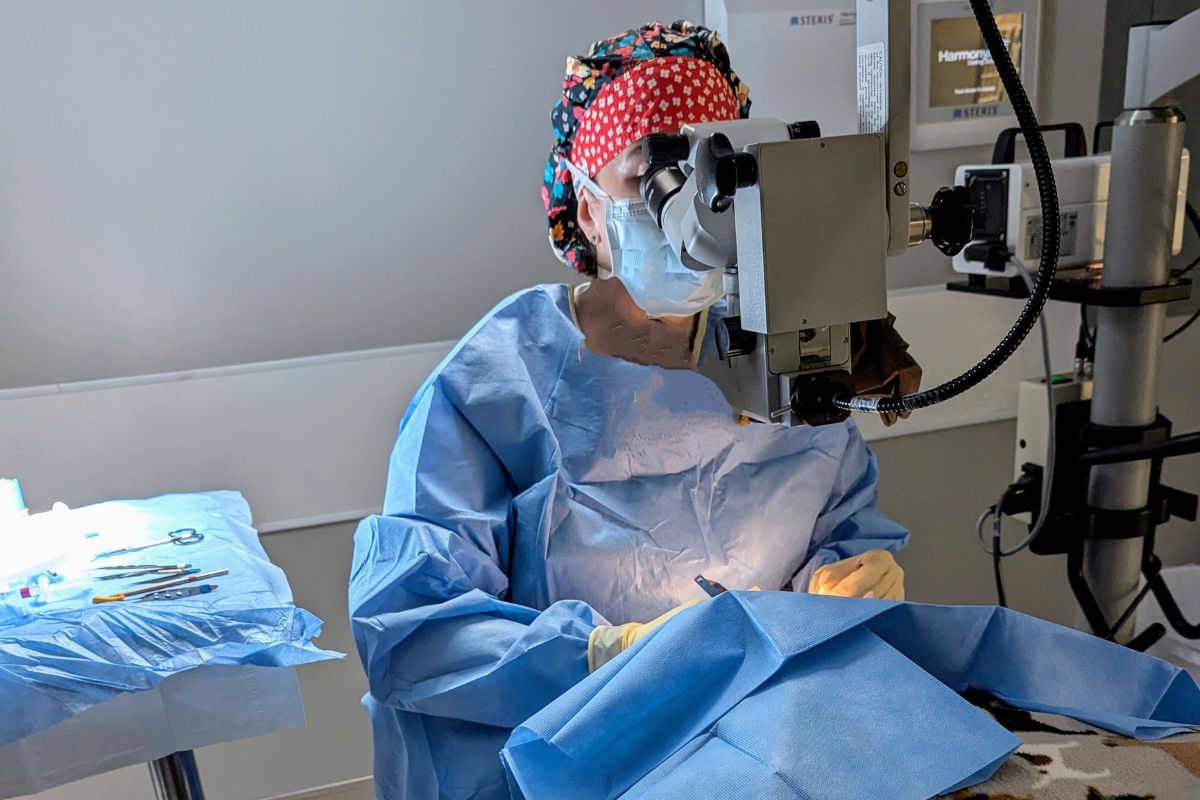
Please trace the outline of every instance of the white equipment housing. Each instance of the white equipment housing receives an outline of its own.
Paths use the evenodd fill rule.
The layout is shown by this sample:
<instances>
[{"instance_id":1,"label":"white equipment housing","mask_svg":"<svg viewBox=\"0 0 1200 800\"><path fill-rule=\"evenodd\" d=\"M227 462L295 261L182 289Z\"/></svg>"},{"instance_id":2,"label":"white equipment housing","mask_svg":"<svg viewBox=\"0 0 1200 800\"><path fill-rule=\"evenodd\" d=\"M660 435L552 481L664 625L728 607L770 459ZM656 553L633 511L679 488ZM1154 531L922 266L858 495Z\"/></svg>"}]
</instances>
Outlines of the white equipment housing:
<instances>
[{"instance_id":1,"label":"white equipment housing","mask_svg":"<svg viewBox=\"0 0 1200 800\"><path fill-rule=\"evenodd\" d=\"M977 210L976 239L952 260L955 272L1012 278L1020 275L1016 264L1005 263L1002 270L989 269L975 245L998 239L1031 273L1037 270L1040 258L1042 219L1037 183L1031 163L1025 161L1016 163L962 165L956 170L955 183L970 188L973 204ZM1111 155L1104 154L1055 160L1053 165L1060 206L1060 270L1090 266L1103 260ZM1177 254L1182 250L1189 167L1189 152L1185 149L1182 156L1171 253Z\"/></svg>"},{"instance_id":2,"label":"white equipment housing","mask_svg":"<svg viewBox=\"0 0 1200 800\"><path fill-rule=\"evenodd\" d=\"M1044 378L1023 380L1019 386L1014 468L1014 482L1022 478L1024 464L1031 464L1045 468L1049 431L1049 421L1046 392L1046 382ZM1057 374L1052 377L1051 391L1055 408L1067 403L1090 400L1092 396L1092 379L1076 374ZM1014 514L1014 518L1029 524L1031 520L1030 513Z\"/></svg>"}]
</instances>

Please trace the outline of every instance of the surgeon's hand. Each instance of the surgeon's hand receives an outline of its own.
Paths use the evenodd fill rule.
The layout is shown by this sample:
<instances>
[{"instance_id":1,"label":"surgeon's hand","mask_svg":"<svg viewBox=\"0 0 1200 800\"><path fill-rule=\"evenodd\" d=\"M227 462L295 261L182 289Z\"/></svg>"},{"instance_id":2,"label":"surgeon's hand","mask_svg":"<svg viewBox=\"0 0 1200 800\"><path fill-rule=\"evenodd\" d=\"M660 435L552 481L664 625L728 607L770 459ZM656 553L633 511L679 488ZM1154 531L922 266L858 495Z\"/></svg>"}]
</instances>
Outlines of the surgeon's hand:
<instances>
[{"instance_id":1,"label":"surgeon's hand","mask_svg":"<svg viewBox=\"0 0 1200 800\"><path fill-rule=\"evenodd\" d=\"M904 600L904 572L890 552L883 550L870 550L863 554L824 566L815 571L809 581L808 593L848 597L871 597L879 599Z\"/></svg>"},{"instance_id":2,"label":"surgeon's hand","mask_svg":"<svg viewBox=\"0 0 1200 800\"><path fill-rule=\"evenodd\" d=\"M683 604L647 623L629 623L618 626L599 626L591 632L588 642L588 663L589 673L593 672L660 627L673 617L685 610L702 602L708 598L700 598Z\"/></svg>"}]
</instances>

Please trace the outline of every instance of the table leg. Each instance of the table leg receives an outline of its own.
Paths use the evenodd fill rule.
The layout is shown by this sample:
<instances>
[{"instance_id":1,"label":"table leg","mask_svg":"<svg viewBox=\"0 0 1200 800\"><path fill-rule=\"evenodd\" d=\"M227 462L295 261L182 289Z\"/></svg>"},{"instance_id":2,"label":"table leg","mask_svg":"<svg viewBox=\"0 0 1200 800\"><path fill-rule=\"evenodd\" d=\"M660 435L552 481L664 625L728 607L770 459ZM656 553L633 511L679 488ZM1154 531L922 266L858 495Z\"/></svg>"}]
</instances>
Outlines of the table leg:
<instances>
[{"instance_id":1,"label":"table leg","mask_svg":"<svg viewBox=\"0 0 1200 800\"><path fill-rule=\"evenodd\" d=\"M170 754L149 763L156 796L160 800L204 800L204 795L195 758L193 751L188 750Z\"/></svg>"}]
</instances>

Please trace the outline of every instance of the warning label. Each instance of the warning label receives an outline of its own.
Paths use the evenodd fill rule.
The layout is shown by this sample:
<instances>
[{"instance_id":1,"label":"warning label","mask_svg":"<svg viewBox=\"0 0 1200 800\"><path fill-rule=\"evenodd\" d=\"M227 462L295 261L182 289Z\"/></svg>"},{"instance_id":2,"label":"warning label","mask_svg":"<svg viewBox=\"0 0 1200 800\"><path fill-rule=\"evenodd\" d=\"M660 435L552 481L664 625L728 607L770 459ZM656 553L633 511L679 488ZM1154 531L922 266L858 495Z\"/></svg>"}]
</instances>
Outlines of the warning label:
<instances>
[{"instance_id":1,"label":"warning label","mask_svg":"<svg viewBox=\"0 0 1200 800\"><path fill-rule=\"evenodd\" d=\"M887 78L886 49L883 41L861 46L857 49L857 81L858 129L859 133L876 133L884 131L887 121Z\"/></svg>"}]
</instances>

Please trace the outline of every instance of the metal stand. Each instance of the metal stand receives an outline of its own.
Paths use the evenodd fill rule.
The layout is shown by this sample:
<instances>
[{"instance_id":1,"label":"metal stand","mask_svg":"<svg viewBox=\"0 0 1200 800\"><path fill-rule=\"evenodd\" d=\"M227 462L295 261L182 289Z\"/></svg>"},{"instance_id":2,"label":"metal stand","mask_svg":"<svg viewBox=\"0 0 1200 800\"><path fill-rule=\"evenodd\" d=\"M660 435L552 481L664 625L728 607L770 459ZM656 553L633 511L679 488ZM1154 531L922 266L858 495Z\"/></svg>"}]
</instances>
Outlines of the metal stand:
<instances>
[{"instance_id":1,"label":"metal stand","mask_svg":"<svg viewBox=\"0 0 1200 800\"><path fill-rule=\"evenodd\" d=\"M157 800L205 800L194 753L189 750L175 753L148 763Z\"/></svg>"},{"instance_id":2,"label":"metal stand","mask_svg":"<svg viewBox=\"0 0 1200 800\"><path fill-rule=\"evenodd\" d=\"M1154 553L1156 528L1172 518L1196 521L1200 500L1195 495L1162 484L1162 463L1169 458L1200 454L1200 432L1171 436L1171 422L1160 414L1152 424L1143 428L1106 428L1090 424L1092 401L1076 401L1058 405L1056 412L1057 447L1051 506L1042 534L1029 547L1036 555L1066 554L1069 582L1087 626L1095 635L1111 640L1120 639L1132 649L1143 650L1166 634L1165 626L1156 623L1129 640L1129 625L1139 603L1152 591L1174 632L1186 638L1200 639L1200 625L1186 620L1161 576L1161 563ZM1099 508L1090 502L1093 471L1103 466L1120 465L1147 461L1151 464L1147 503L1143 507L1122 510ZM1093 590L1097 569L1087 575L1085 552L1099 542L1107 542L1110 553L1120 550L1119 569L1128 569L1130 559L1136 560L1146 584L1118 610L1102 607ZM1025 463L1022 476L1006 490L1000 509L1007 514L1034 513L1042 506L1043 471L1041 466Z\"/></svg>"},{"instance_id":3,"label":"metal stand","mask_svg":"<svg viewBox=\"0 0 1200 800\"><path fill-rule=\"evenodd\" d=\"M1105 263L1101 284L1104 288L1162 286L1168 284L1171 234L1175 217L1175 189L1178 185L1185 124L1182 113L1172 107L1124 111L1114 126L1109 200L1106 224ZM1165 305L1157 303L1133 307L1107 307L1098 309L1093 395L1090 423L1110 429L1146 428L1155 422L1158 411L1158 388ZM1099 612L1109 621L1116 621L1138 593L1141 570L1141 542L1136 539L1096 538L1083 544L1083 576L1092 589ZM1151 460L1098 465L1092 470L1088 494L1089 505L1098 510L1133 511L1148 507L1151 482ZM1132 637L1132 620L1128 618L1114 634L1114 640L1125 642Z\"/></svg>"},{"instance_id":4,"label":"metal stand","mask_svg":"<svg viewBox=\"0 0 1200 800\"><path fill-rule=\"evenodd\" d=\"M1051 297L1097 308L1092 399L1059 404L1055 411L1056 451L1052 497L1043 528L1029 549L1036 554L1066 554L1070 585L1080 605L1082 628L1135 649L1144 649L1166 633L1159 623L1133 636L1134 612L1141 601L1152 592L1172 629L1183 638L1200 639L1200 623L1186 620L1161 575L1162 564L1154 552L1156 528L1172 517L1195 521L1198 514L1198 496L1161 484L1162 463L1167 458L1200 454L1200 432L1172 436L1170 421L1158 413L1158 387L1166 303L1188 297L1191 283L1171 277L1168 265L1175 226L1185 120L1170 94L1183 85L1200 83L1200 60L1194 44L1200 37L1200 10L1169 25L1153 23L1131 29L1123 113L1116 122L1096 127L1113 130L1103 270L1084 269L1057 281ZM1021 477L1008 488L994 513L1033 513L1042 508L1043 467L1024 463ZM949 287L957 291L1014 297L1024 293L1015 283L974 276L966 283ZM1081 132L1075 129L1076 149L1082 153ZM1010 148L997 145L1002 158Z\"/></svg>"}]
</instances>

